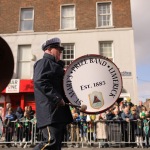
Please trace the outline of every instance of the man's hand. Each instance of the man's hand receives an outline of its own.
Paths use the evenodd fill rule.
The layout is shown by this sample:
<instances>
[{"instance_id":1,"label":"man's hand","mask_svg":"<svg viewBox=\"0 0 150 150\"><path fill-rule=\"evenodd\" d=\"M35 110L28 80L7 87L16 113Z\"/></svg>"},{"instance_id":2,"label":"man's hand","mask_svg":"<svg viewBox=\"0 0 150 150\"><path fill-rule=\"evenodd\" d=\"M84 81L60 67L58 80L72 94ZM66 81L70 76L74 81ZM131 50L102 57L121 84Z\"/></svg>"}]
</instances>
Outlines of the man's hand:
<instances>
[{"instance_id":1,"label":"man's hand","mask_svg":"<svg viewBox=\"0 0 150 150\"><path fill-rule=\"evenodd\" d=\"M57 104L57 107L64 106L65 106L65 103L63 99Z\"/></svg>"}]
</instances>

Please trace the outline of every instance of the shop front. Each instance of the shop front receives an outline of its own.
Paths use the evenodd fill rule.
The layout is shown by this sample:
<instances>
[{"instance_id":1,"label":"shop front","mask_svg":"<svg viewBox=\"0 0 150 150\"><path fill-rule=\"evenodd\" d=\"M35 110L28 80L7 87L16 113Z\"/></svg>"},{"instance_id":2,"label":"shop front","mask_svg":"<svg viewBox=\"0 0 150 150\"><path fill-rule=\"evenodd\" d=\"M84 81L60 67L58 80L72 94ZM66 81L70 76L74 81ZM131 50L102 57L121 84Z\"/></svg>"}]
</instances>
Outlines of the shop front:
<instances>
[{"instance_id":1,"label":"shop front","mask_svg":"<svg viewBox=\"0 0 150 150\"><path fill-rule=\"evenodd\" d=\"M33 84L33 80L29 79L31 80L14 79L12 79L6 88L1 92L0 97L0 108L1 108L0 110L4 112L0 112L4 115L5 115L6 107L6 103L11 103L12 105L13 110L15 111L18 106L20 106L24 111L24 107L27 106L32 106L32 109L35 110L34 92Z\"/></svg>"}]
</instances>

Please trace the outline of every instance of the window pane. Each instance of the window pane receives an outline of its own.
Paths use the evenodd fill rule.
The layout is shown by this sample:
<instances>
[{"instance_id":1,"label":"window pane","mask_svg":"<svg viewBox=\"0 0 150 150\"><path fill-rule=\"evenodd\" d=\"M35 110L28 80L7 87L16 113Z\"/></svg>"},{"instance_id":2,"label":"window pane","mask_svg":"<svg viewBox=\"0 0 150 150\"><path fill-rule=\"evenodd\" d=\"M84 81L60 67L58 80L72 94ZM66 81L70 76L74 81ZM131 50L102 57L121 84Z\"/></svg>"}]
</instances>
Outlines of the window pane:
<instances>
[{"instance_id":1,"label":"window pane","mask_svg":"<svg viewBox=\"0 0 150 150\"><path fill-rule=\"evenodd\" d=\"M110 14L110 5L105 6L108 7L106 9L108 14L109 12Z\"/></svg>"},{"instance_id":2,"label":"window pane","mask_svg":"<svg viewBox=\"0 0 150 150\"><path fill-rule=\"evenodd\" d=\"M100 54L103 56L107 57L111 59L113 59L112 56L113 58L112 47L112 42L100 42Z\"/></svg>"},{"instance_id":3,"label":"window pane","mask_svg":"<svg viewBox=\"0 0 150 150\"><path fill-rule=\"evenodd\" d=\"M29 79L31 77L30 74L30 62L22 62L18 64L18 78L21 79Z\"/></svg>"},{"instance_id":4,"label":"window pane","mask_svg":"<svg viewBox=\"0 0 150 150\"><path fill-rule=\"evenodd\" d=\"M112 3L99 3L98 6L98 26L111 26L111 16L112 18L111 11L111 6L110 8L111 4Z\"/></svg>"},{"instance_id":5,"label":"window pane","mask_svg":"<svg viewBox=\"0 0 150 150\"><path fill-rule=\"evenodd\" d=\"M74 6L63 6L62 9L62 17L74 17Z\"/></svg>"},{"instance_id":6,"label":"window pane","mask_svg":"<svg viewBox=\"0 0 150 150\"><path fill-rule=\"evenodd\" d=\"M31 45L26 45L22 46L19 46L19 52L18 50L19 54L18 53L19 57L18 60L21 61L31 61L32 54L31 53Z\"/></svg>"},{"instance_id":7,"label":"window pane","mask_svg":"<svg viewBox=\"0 0 150 150\"><path fill-rule=\"evenodd\" d=\"M74 59L74 44L63 44L64 49L62 57L65 62L65 67L67 67Z\"/></svg>"},{"instance_id":8,"label":"window pane","mask_svg":"<svg viewBox=\"0 0 150 150\"><path fill-rule=\"evenodd\" d=\"M74 6L62 6L61 17L61 28L64 29L75 28L75 11Z\"/></svg>"},{"instance_id":9,"label":"window pane","mask_svg":"<svg viewBox=\"0 0 150 150\"><path fill-rule=\"evenodd\" d=\"M21 31L26 30L33 30L33 21L31 20L32 21L28 20L27 20L25 21L21 21Z\"/></svg>"},{"instance_id":10,"label":"window pane","mask_svg":"<svg viewBox=\"0 0 150 150\"><path fill-rule=\"evenodd\" d=\"M71 59L74 59L74 55L71 55Z\"/></svg>"},{"instance_id":11,"label":"window pane","mask_svg":"<svg viewBox=\"0 0 150 150\"><path fill-rule=\"evenodd\" d=\"M65 65L66 67L70 65L72 61L65 61Z\"/></svg>"},{"instance_id":12,"label":"window pane","mask_svg":"<svg viewBox=\"0 0 150 150\"><path fill-rule=\"evenodd\" d=\"M25 9L21 9L20 22L20 29L21 31L28 30L33 30L33 9L32 8L28 9L30 8L23 8Z\"/></svg>"},{"instance_id":13,"label":"window pane","mask_svg":"<svg viewBox=\"0 0 150 150\"><path fill-rule=\"evenodd\" d=\"M62 27L63 29L68 28L73 28L74 26L74 18L63 18L62 21Z\"/></svg>"},{"instance_id":14,"label":"window pane","mask_svg":"<svg viewBox=\"0 0 150 150\"><path fill-rule=\"evenodd\" d=\"M27 79L31 78L31 73L30 75L31 71L31 60L32 56L31 49L31 45L21 45L19 46L18 47L18 78L23 79Z\"/></svg>"},{"instance_id":15,"label":"window pane","mask_svg":"<svg viewBox=\"0 0 150 150\"><path fill-rule=\"evenodd\" d=\"M32 19L33 17L33 9L22 9L21 12L21 18L22 20L27 19Z\"/></svg>"}]
</instances>

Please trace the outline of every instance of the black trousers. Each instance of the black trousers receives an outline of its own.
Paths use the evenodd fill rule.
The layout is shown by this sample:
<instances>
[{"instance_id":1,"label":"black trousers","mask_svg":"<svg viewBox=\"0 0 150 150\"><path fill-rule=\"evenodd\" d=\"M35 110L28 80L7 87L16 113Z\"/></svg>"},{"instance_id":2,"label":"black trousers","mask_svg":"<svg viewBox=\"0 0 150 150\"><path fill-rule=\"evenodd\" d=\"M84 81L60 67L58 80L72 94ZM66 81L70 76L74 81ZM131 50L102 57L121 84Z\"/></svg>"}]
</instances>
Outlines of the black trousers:
<instances>
[{"instance_id":1,"label":"black trousers","mask_svg":"<svg viewBox=\"0 0 150 150\"><path fill-rule=\"evenodd\" d=\"M43 138L44 136L44 141L43 141L37 145L35 146L33 150L61 150L62 139L64 131L65 124L58 123L60 124L54 124L47 126L43 128L42 127Z\"/></svg>"}]
</instances>

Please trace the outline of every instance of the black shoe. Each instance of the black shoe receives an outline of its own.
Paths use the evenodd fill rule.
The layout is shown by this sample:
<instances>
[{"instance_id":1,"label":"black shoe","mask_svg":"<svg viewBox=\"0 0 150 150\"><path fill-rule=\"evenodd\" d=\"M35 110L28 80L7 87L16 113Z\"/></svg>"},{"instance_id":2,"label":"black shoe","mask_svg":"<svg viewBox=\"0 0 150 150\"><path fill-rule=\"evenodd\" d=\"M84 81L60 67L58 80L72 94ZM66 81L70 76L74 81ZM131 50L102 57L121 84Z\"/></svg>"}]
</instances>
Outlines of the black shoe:
<instances>
[{"instance_id":1,"label":"black shoe","mask_svg":"<svg viewBox=\"0 0 150 150\"><path fill-rule=\"evenodd\" d=\"M10 148L11 146L12 145L8 143L7 145L6 143L6 147Z\"/></svg>"},{"instance_id":2,"label":"black shoe","mask_svg":"<svg viewBox=\"0 0 150 150\"><path fill-rule=\"evenodd\" d=\"M109 147L109 146L106 142L104 145L105 148Z\"/></svg>"}]
</instances>

